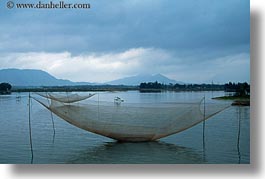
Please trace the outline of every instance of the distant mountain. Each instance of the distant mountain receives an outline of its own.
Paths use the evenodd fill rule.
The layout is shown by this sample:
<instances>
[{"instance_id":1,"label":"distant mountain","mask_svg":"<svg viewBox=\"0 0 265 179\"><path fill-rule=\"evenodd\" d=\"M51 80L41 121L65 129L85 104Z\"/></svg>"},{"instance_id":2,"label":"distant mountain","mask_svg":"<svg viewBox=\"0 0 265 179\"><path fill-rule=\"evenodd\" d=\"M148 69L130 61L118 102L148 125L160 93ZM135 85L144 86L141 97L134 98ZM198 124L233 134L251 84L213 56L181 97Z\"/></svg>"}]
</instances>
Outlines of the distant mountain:
<instances>
[{"instance_id":1,"label":"distant mountain","mask_svg":"<svg viewBox=\"0 0 265 179\"><path fill-rule=\"evenodd\" d=\"M4 82L8 82L9 83L13 86L52 86L81 85L88 85L93 83L81 82L73 82L68 80L58 79L46 72L41 70L26 69L20 70L22 69L3 69L1 70L0 71L0 83Z\"/></svg>"},{"instance_id":2,"label":"distant mountain","mask_svg":"<svg viewBox=\"0 0 265 179\"><path fill-rule=\"evenodd\" d=\"M115 85L138 85L143 82L153 82L158 81L156 82L167 84L171 83L176 84L174 83L185 84L182 82L178 81L167 78L167 77L160 74L152 75L142 75L144 74L140 75L129 77L124 78L115 80L113 81L106 82L106 84Z\"/></svg>"},{"instance_id":3,"label":"distant mountain","mask_svg":"<svg viewBox=\"0 0 265 179\"><path fill-rule=\"evenodd\" d=\"M1 70L0 71L0 83L5 82L9 83L13 86L64 86L85 85L101 85L97 83L81 82L73 82L69 80L59 79L58 79L46 72L41 70L31 69L3 69ZM167 78L167 77L160 74L152 75L142 75L144 74L140 75L119 79L112 81L104 83L104 84L115 85L138 85L143 82L153 82L158 81L156 82L167 84L171 83L176 84L174 83L184 84L183 82L177 81Z\"/></svg>"}]
</instances>

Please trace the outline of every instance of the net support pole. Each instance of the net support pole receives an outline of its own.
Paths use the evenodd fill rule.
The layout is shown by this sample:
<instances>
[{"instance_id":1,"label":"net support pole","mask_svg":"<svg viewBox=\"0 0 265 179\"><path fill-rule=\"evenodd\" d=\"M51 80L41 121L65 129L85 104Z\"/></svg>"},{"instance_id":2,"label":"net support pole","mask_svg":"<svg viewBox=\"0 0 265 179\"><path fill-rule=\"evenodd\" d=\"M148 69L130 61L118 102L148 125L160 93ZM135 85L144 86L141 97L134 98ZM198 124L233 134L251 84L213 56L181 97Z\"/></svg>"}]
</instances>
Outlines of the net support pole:
<instances>
[{"instance_id":1,"label":"net support pole","mask_svg":"<svg viewBox=\"0 0 265 179\"><path fill-rule=\"evenodd\" d=\"M203 138L205 135L204 136L205 133L205 122L206 116L205 111L206 113L205 109L206 110L205 104L206 104L205 100L205 96L204 97L204 101L203 99L204 103L203 107L204 105L203 112L203 119L204 117L203 122Z\"/></svg>"},{"instance_id":2,"label":"net support pole","mask_svg":"<svg viewBox=\"0 0 265 179\"><path fill-rule=\"evenodd\" d=\"M206 105L205 98L205 94L203 100L204 101L203 105L204 103L203 108L203 119L204 117L203 122L203 132L202 130L203 136L202 135L203 138L203 159L205 159L205 123L206 115L205 114L206 110L205 112L206 108L205 103Z\"/></svg>"},{"instance_id":3,"label":"net support pole","mask_svg":"<svg viewBox=\"0 0 265 179\"><path fill-rule=\"evenodd\" d=\"M242 163L241 162L241 158L240 147L240 137L241 123L241 111L239 106L238 108L238 128L237 141L237 145L238 159L238 164Z\"/></svg>"},{"instance_id":4,"label":"net support pole","mask_svg":"<svg viewBox=\"0 0 265 179\"><path fill-rule=\"evenodd\" d=\"M33 149L32 140L32 136L31 121L31 96L29 91L28 102L28 110L29 116L28 120L29 128L29 138L30 142L31 156L31 165L33 162Z\"/></svg>"}]
</instances>

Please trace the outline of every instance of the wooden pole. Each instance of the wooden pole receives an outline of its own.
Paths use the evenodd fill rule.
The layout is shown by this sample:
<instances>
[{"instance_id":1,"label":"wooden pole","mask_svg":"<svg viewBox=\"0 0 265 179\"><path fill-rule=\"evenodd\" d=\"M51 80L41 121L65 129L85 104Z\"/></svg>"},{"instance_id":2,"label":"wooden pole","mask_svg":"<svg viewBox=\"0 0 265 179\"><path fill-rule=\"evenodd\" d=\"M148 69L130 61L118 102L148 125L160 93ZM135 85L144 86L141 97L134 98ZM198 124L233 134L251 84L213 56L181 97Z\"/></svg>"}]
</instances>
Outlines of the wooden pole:
<instances>
[{"instance_id":1,"label":"wooden pole","mask_svg":"<svg viewBox=\"0 0 265 179\"><path fill-rule=\"evenodd\" d=\"M28 120L29 128L29 136L30 142L31 156L31 165L33 162L33 156L34 158L33 153L33 149L32 140L32 136L31 121L31 96L29 91L28 106L28 110L29 116Z\"/></svg>"}]
</instances>

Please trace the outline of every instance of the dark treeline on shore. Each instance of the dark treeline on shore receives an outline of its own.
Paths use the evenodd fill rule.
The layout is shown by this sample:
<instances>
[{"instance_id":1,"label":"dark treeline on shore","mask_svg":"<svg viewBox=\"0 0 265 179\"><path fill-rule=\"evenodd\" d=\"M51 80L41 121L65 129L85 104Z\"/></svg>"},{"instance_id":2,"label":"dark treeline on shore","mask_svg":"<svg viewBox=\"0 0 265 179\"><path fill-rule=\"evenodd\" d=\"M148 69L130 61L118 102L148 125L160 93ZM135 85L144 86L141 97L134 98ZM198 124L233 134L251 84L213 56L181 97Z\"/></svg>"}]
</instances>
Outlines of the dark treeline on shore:
<instances>
[{"instance_id":1,"label":"dark treeline on shore","mask_svg":"<svg viewBox=\"0 0 265 179\"><path fill-rule=\"evenodd\" d=\"M68 91L66 92L79 91L119 91L138 90L141 92L151 92L174 91L218 91L235 92L241 94L250 94L250 85L247 83L231 83L231 82L224 84L164 84L156 82L150 82L146 83L142 83L138 86L115 85L90 85L68 86L51 86L29 87L13 87L8 83L2 83L2 87L0 89L1 94L6 94L12 92L63 92Z\"/></svg>"},{"instance_id":2,"label":"dark treeline on shore","mask_svg":"<svg viewBox=\"0 0 265 179\"><path fill-rule=\"evenodd\" d=\"M231 83L231 82L224 84L178 84L163 84L156 82L149 82L147 83L141 83L139 87L139 90L143 92L155 91L159 92L160 91L166 90L175 91L217 91L236 92L248 94L250 93L250 85L247 83Z\"/></svg>"},{"instance_id":3,"label":"dark treeline on shore","mask_svg":"<svg viewBox=\"0 0 265 179\"><path fill-rule=\"evenodd\" d=\"M163 84L156 82L150 82L148 83L141 83L139 87L141 89L159 89L168 90L185 91L189 91L206 90L224 90L224 85L214 84L167 84Z\"/></svg>"},{"instance_id":4,"label":"dark treeline on shore","mask_svg":"<svg viewBox=\"0 0 265 179\"><path fill-rule=\"evenodd\" d=\"M138 87L136 86L115 85L114 85L80 85L76 86L50 86L32 87L16 87L12 88L12 92L72 92L77 91L81 92L90 91L123 91L134 90L138 90Z\"/></svg>"},{"instance_id":5,"label":"dark treeline on shore","mask_svg":"<svg viewBox=\"0 0 265 179\"><path fill-rule=\"evenodd\" d=\"M0 94L10 94L11 92L11 90L12 86L8 83L0 83Z\"/></svg>"},{"instance_id":6,"label":"dark treeline on shore","mask_svg":"<svg viewBox=\"0 0 265 179\"><path fill-rule=\"evenodd\" d=\"M225 90L224 88L224 90L228 92L235 92L235 96L249 96L250 94L250 86L249 84L245 82L246 83L232 83L230 82L224 85Z\"/></svg>"}]
</instances>

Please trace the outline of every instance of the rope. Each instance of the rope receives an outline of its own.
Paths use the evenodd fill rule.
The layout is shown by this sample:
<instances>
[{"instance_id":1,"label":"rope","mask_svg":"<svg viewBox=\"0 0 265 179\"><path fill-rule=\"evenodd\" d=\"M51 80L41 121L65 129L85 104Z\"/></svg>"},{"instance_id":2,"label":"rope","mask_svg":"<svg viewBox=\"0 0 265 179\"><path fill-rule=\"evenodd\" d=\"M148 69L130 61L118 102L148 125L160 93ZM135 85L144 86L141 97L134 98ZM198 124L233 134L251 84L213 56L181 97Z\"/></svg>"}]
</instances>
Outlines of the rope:
<instances>
[{"instance_id":1,"label":"rope","mask_svg":"<svg viewBox=\"0 0 265 179\"><path fill-rule=\"evenodd\" d=\"M28 107L29 116L28 120L29 128L29 136L30 142L31 156L31 165L33 162L33 156L34 158L33 152L32 137L31 121L31 99L30 92L29 92Z\"/></svg>"},{"instance_id":2,"label":"rope","mask_svg":"<svg viewBox=\"0 0 265 179\"><path fill-rule=\"evenodd\" d=\"M69 102L69 98L68 91L66 91L67 99ZM68 107L67 109L69 114L70 103L69 105L67 102Z\"/></svg>"},{"instance_id":3,"label":"rope","mask_svg":"<svg viewBox=\"0 0 265 179\"><path fill-rule=\"evenodd\" d=\"M99 92L98 94L98 122L99 120Z\"/></svg>"},{"instance_id":4,"label":"rope","mask_svg":"<svg viewBox=\"0 0 265 179\"><path fill-rule=\"evenodd\" d=\"M53 115L51 110L50 112L51 118L53 129L53 142L54 144L55 136L55 125ZM48 105L50 105L50 102L48 98L47 99ZM46 96L48 96L48 94L46 91Z\"/></svg>"}]
</instances>

